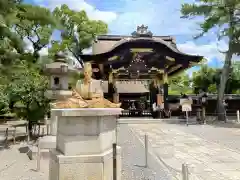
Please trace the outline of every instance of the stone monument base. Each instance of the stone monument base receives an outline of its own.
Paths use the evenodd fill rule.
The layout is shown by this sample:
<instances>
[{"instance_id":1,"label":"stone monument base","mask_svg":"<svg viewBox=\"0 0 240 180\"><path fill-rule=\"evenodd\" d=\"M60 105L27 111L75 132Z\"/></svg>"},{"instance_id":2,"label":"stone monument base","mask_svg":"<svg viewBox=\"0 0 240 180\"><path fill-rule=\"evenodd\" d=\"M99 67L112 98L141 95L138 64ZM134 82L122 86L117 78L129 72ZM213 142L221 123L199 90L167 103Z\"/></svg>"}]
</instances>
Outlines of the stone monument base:
<instances>
[{"instance_id":1,"label":"stone monument base","mask_svg":"<svg viewBox=\"0 0 240 180\"><path fill-rule=\"evenodd\" d=\"M119 108L77 108L75 109L53 109L51 113L58 117L57 135L57 139L56 149L52 149L50 152L50 161L49 180L113 180L113 143L116 143L116 137L117 119L122 110ZM118 147L116 156L117 164L117 180L121 180L121 158L120 147Z\"/></svg>"},{"instance_id":2,"label":"stone monument base","mask_svg":"<svg viewBox=\"0 0 240 180\"><path fill-rule=\"evenodd\" d=\"M64 155L60 152L56 150L50 150L50 164L49 179L52 180L112 180L113 178L113 157L112 150L107 151L103 154L84 155L68 156ZM121 163L122 165L121 158L121 148L117 146L117 180L121 180Z\"/></svg>"}]
</instances>

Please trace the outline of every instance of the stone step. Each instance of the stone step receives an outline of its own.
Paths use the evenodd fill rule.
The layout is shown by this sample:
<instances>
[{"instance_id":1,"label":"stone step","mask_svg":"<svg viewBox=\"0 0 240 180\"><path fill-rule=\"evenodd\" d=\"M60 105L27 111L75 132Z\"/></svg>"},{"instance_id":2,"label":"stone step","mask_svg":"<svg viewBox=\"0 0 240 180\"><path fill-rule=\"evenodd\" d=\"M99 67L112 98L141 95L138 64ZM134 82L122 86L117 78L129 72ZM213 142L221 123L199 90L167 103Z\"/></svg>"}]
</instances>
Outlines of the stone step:
<instances>
[{"instance_id":1,"label":"stone step","mask_svg":"<svg viewBox=\"0 0 240 180\"><path fill-rule=\"evenodd\" d=\"M45 136L41 138L39 138L38 142L38 146L40 146L41 156L41 158L47 158L48 160L49 156L49 149L53 149L56 148L56 136ZM38 151L38 149L37 145L33 145L35 146L28 146L29 149L28 150L27 154L29 158L29 159L33 160L31 159L36 159Z\"/></svg>"}]
</instances>

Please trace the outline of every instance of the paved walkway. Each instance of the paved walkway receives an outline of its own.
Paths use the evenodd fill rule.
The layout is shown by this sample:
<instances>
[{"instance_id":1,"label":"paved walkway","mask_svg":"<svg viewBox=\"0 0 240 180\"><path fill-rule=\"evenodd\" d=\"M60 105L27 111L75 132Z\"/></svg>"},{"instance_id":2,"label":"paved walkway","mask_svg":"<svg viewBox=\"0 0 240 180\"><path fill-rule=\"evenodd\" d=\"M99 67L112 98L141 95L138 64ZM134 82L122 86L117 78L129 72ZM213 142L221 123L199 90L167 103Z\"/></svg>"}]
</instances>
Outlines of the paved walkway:
<instances>
[{"instance_id":1,"label":"paved walkway","mask_svg":"<svg viewBox=\"0 0 240 180\"><path fill-rule=\"evenodd\" d=\"M178 129L187 133L193 134L209 141L213 141L214 142L235 150L240 151L240 124L220 123L216 123L218 124L208 125L192 125L188 126L181 124L183 125L176 125L177 129Z\"/></svg>"},{"instance_id":2,"label":"paved walkway","mask_svg":"<svg viewBox=\"0 0 240 180\"><path fill-rule=\"evenodd\" d=\"M159 163L154 157L150 155L148 159L148 163L149 167L147 168L144 167L145 163L144 149L143 146L139 140L132 132L126 123L125 124L119 125L118 138L118 144L121 146L122 150L122 180L177 180L171 176L166 168L160 164Z\"/></svg>"},{"instance_id":3,"label":"paved walkway","mask_svg":"<svg viewBox=\"0 0 240 180\"><path fill-rule=\"evenodd\" d=\"M165 168L160 165L153 157L149 157L149 168L143 167L144 163L144 149L142 145L126 124L122 125L119 125L118 132L118 143L122 148L122 180L173 180L169 173L164 171ZM40 172L35 172L36 166L36 160L29 160L24 149L27 144L22 142L21 144L11 145L9 149L0 150L0 180L48 180L49 166L49 162L46 158L41 160L41 168Z\"/></svg>"},{"instance_id":4,"label":"paved walkway","mask_svg":"<svg viewBox=\"0 0 240 180\"><path fill-rule=\"evenodd\" d=\"M24 153L20 153L20 151L22 152L25 150L21 148L26 146L27 145L23 143L21 144L12 145L10 149L5 149L0 151L0 180L48 180L48 161L44 160L41 160L42 166L42 168L40 172L35 172L36 166L36 161L30 161L26 154Z\"/></svg>"},{"instance_id":5,"label":"paved walkway","mask_svg":"<svg viewBox=\"0 0 240 180\"><path fill-rule=\"evenodd\" d=\"M186 131L182 128L182 129L177 125L160 123L162 124L139 124L129 125L136 134L143 140L145 133L149 134L148 135L150 144L151 144L152 150L156 155L162 162L172 173L176 177L180 180L181 178L181 167L182 163L186 162L189 166L190 176L190 180L240 180L240 151L231 149L226 146L207 140L202 137L193 134ZM236 132L239 130L235 128Z\"/></svg>"}]
</instances>

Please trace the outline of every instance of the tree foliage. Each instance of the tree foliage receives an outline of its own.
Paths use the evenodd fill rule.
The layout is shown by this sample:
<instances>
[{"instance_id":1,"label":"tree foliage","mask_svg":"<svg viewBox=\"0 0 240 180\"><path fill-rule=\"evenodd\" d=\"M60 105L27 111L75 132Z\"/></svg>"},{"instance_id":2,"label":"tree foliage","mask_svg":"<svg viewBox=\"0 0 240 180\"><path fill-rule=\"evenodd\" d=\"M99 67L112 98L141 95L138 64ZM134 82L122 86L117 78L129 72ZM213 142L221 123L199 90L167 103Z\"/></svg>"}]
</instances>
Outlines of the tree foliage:
<instances>
[{"instance_id":1,"label":"tree foliage","mask_svg":"<svg viewBox=\"0 0 240 180\"><path fill-rule=\"evenodd\" d=\"M210 93L217 93L217 90L220 83L221 77L221 69L217 68L213 68L209 67L206 65L202 65L199 71L193 73L192 82L193 89L194 93L199 93L201 90ZM240 88L240 63L238 62L234 62L236 63L233 63L228 82L227 83L225 90L225 93L228 94L238 93L238 91Z\"/></svg>"},{"instance_id":2,"label":"tree foliage","mask_svg":"<svg viewBox=\"0 0 240 180\"><path fill-rule=\"evenodd\" d=\"M97 34L106 33L107 31L107 25L100 21L95 21L89 20L84 10L79 12L70 10L66 5L64 5L53 12L46 8L24 3L20 0L0 0L0 114L15 113L19 118L23 118L31 122L43 119L43 117L49 110L49 100L45 98L44 93L48 86L48 80L42 73L42 69L47 63L51 63L53 60L53 56L43 56L40 54L41 50L48 47L53 42L51 50L48 51L54 53L63 50L72 51L74 56L78 57L78 53L82 53L82 50L90 47L92 42ZM52 41L54 32L57 31L64 32L61 39L57 41ZM29 51L27 42L32 46L32 51ZM74 76L71 80L73 84L76 80ZM72 35L76 35L77 40L76 42Z\"/></svg>"},{"instance_id":3,"label":"tree foliage","mask_svg":"<svg viewBox=\"0 0 240 180\"><path fill-rule=\"evenodd\" d=\"M189 76L186 72L183 72L178 75L171 78L169 82L169 94L178 95L181 93L187 94L191 94L192 92L191 84L191 80Z\"/></svg>"},{"instance_id":4,"label":"tree foliage","mask_svg":"<svg viewBox=\"0 0 240 180\"><path fill-rule=\"evenodd\" d=\"M193 84L192 85L194 88L194 93L198 94L201 90L205 92L212 92L209 90L211 89L213 89L214 79L217 74L217 69L211 68L210 68L206 65L202 65L199 71L193 73L193 77L192 80ZM211 88L209 89L209 86Z\"/></svg>"},{"instance_id":5,"label":"tree foliage","mask_svg":"<svg viewBox=\"0 0 240 180\"><path fill-rule=\"evenodd\" d=\"M64 50L70 51L75 58L83 65L82 63L79 55L83 53L83 50L91 47L92 43L97 35L102 34L106 34L108 29L107 24L103 23L102 21L90 20L87 16L86 12L85 11L81 11L79 12L69 9L67 5L62 5L59 9L59 7L55 8L54 12L53 12L55 17L60 21L61 29L61 36L62 40L60 41L53 41L52 43L52 47L50 50L50 54L55 54L59 49Z\"/></svg>"},{"instance_id":6,"label":"tree foliage","mask_svg":"<svg viewBox=\"0 0 240 180\"><path fill-rule=\"evenodd\" d=\"M32 45L33 47L33 55L35 59L36 62L39 57L39 51L46 47L50 42L51 37L53 32L57 25L57 23L49 9L43 7L30 5L28 4L22 4L18 6L18 9L16 15L17 19L15 25L14 23L14 28L15 30L22 39L26 38Z\"/></svg>"},{"instance_id":7,"label":"tree foliage","mask_svg":"<svg viewBox=\"0 0 240 180\"><path fill-rule=\"evenodd\" d=\"M17 34L17 33L12 31L12 25L14 24L16 7L19 5L19 1L13 0L5 1L7 0L0 0L0 63L3 64L7 63L16 57L16 52L19 53L23 53L24 48L23 47L23 43L21 39ZM17 51L15 52L12 51Z\"/></svg>"},{"instance_id":8,"label":"tree foliage","mask_svg":"<svg viewBox=\"0 0 240 180\"><path fill-rule=\"evenodd\" d=\"M12 72L10 77L8 78L11 79L11 83L7 85L6 89L8 93L8 96L9 100L13 102L13 106L21 110L17 112L19 116L28 120L37 120L41 118L43 118L43 116L46 112L48 109L48 105L49 101L45 98L44 93L46 91L48 83L47 79L39 73L38 69L34 66L30 66L27 62L22 61L18 64L14 64L15 71Z\"/></svg>"}]
</instances>

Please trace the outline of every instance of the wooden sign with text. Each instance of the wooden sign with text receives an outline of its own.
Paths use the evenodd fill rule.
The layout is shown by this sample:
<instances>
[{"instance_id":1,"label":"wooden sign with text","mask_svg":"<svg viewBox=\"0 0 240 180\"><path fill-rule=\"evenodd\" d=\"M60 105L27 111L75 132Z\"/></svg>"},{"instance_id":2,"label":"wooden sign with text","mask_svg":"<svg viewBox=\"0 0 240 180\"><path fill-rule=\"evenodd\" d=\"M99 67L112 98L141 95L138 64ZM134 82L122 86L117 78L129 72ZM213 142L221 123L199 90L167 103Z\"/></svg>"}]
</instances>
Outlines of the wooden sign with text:
<instances>
[{"instance_id":1,"label":"wooden sign with text","mask_svg":"<svg viewBox=\"0 0 240 180\"><path fill-rule=\"evenodd\" d=\"M182 111L187 112L192 111L192 100L190 99L180 99L180 104L182 107Z\"/></svg>"}]
</instances>

